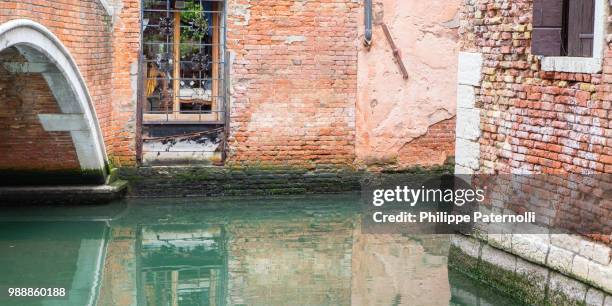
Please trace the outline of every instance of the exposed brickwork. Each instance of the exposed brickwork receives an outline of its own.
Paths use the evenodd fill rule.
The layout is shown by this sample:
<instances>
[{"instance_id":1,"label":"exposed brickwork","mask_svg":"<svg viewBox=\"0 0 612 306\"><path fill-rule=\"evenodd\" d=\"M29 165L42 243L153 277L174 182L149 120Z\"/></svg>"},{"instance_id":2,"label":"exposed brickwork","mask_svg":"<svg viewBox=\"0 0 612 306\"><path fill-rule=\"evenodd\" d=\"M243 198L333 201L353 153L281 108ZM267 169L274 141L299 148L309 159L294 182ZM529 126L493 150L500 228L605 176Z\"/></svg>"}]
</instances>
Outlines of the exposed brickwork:
<instances>
[{"instance_id":1,"label":"exposed brickwork","mask_svg":"<svg viewBox=\"0 0 612 306\"><path fill-rule=\"evenodd\" d=\"M113 136L112 149L113 162L118 166L125 166L134 165L136 161L136 110L138 67L138 60L140 49L140 0L122 0L116 7L115 18L113 22L113 28L112 91L112 103L113 115L112 132Z\"/></svg>"},{"instance_id":2,"label":"exposed brickwork","mask_svg":"<svg viewBox=\"0 0 612 306\"><path fill-rule=\"evenodd\" d=\"M137 59L137 53L139 42L139 0L117 1L122 3L120 13L116 19L117 23L114 28L109 15L98 0L73 1L69 0L56 1L40 0L7 0L0 3L0 24L15 19L28 19L42 24L58 37L74 58L79 69L84 78L94 104L108 154L112 156L116 155L119 162L123 164L134 164L135 160L134 125L135 107L135 92L131 91L133 84L130 80L130 64Z\"/></svg>"},{"instance_id":3,"label":"exposed brickwork","mask_svg":"<svg viewBox=\"0 0 612 306\"><path fill-rule=\"evenodd\" d=\"M229 158L230 164L299 164L308 168L352 165L355 159L355 104L359 90L357 86L357 52L359 21L362 7L360 3L352 0L322 1L262 1L230 0L228 4L227 42L229 50L233 53L231 62L232 98L230 146ZM0 23L22 18L39 22L52 31L68 49L84 77L95 107L108 154L114 164L121 166L130 166L136 164L136 110L140 21L140 0L111 1L114 7L114 16L109 16L98 0L75 1L11 0L0 4ZM430 147L419 150L407 145L408 152L399 158L407 164L431 164L432 160L423 163L410 156L432 157L425 153ZM436 154L435 161L443 160L442 155Z\"/></svg>"},{"instance_id":4,"label":"exposed brickwork","mask_svg":"<svg viewBox=\"0 0 612 306\"><path fill-rule=\"evenodd\" d=\"M227 46L235 55L231 70L233 87L231 118L230 163L303 164L310 166L351 164L354 159L356 81L357 67L357 34L358 2L347 0L325 1L259 1L229 0Z\"/></svg>"},{"instance_id":5,"label":"exposed brickwork","mask_svg":"<svg viewBox=\"0 0 612 306\"><path fill-rule=\"evenodd\" d=\"M559 172L582 173L612 173L612 130L610 125L612 98L612 77L607 76L612 70L612 52L606 47L603 71L604 75L541 71L539 58L530 54L532 1L497 1L489 0L463 6L463 50L483 53L484 59L483 80L475 101L481 108L481 171L486 172L508 172L515 169L545 173Z\"/></svg>"},{"instance_id":6,"label":"exposed brickwork","mask_svg":"<svg viewBox=\"0 0 612 306\"><path fill-rule=\"evenodd\" d=\"M463 7L463 48L468 51L481 53L485 61L482 70L482 81L476 93L476 104L481 110L480 173L515 173L600 174L596 179L609 179L612 171L612 126L610 126L612 98L612 79L608 75L612 70L612 52L606 46L603 70L603 74L590 74L542 71L539 57L531 55L530 47L532 8L531 1L496 1L490 0ZM588 214L593 220L609 218L612 208L608 202L602 202L599 213L595 215ZM558 192L566 192L573 199L579 186L568 180L562 183ZM590 191L583 188L579 191L601 196L605 189L595 188ZM574 216L581 207L573 207ZM608 242L610 237L596 237ZM591 186L607 186L600 183Z\"/></svg>"},{"instance_id":7,"label":"exposed brickwork","mask_svg":"<svg viewBox=\"0 0 612 306\"><path fill-rule=\"evenodd\" d=\"M36 115L42 113L50 114L61 112L45 80L40 74L20 75L11 75L0 66L0 170L17 169L40 170L54 170L79 169L79 164L71 136L69 132L45 132Z\"/></svg>"},{"instance_id":8,"label":"exposed brickwork","mask_svg":"<svg viewBox=\"0 0 612 306\"><path fill-rule=\"evenodd\" d=\"M360 179L364 173L350 169L321 169L312 171L298 168L293 169L284 167L275 168L269 167L264 168L220 167L142 167L138 168L122 168L120 177L131 182L130 194L136 196L212 196L235 195L262 195L316 193L330 193L356 191L360 189Z\"/></svg>"},{"instance_id":9,"label":"exposed brickwork","mask_svg":"<svg viewBox=\"0 0 612 306\"><path fill-rule=\"evenodd\" d=\"M398 164L402 166L411 166L416 165L427 166L440 165L445 163L449 157L454 155L455 143L455 118L442 121L430 126L426 134L404 145L399 152L398 160Z\"/></svg>"},{"instance_id":10,"label":"exposed brickwork","mask_svg":"<svg viewBox=\"0 0 612 306\"><path fill-rule=\"evenodd\" d=\"M608 46L604 46L604 61L601 74L592 74L543 71L540 57L531 54L531 38L533 1L517 0L480 0L464 2L461 18L462 50L481 54L483 58L482 80L476 90L475 106L480 109L480 149L479 172L490 173L562 174L562 176L532 175L520 183L520 192L529 196L522 198L532 211L539 205L547 205L539 199L553 198L557 216L550 220L546 214L537 215L536 219L545 224L553 224L586 235L606 245L586 240L583 235L562 246L548 240L532 243L518 251L513 247L521 243L512 241L512 250L528 260L537 262L571 277L590 283L609 292L612 284L609 280L612 273L609 257L610 231L591 233L580 224L609 224L612 208L609 194L612 169L612 84L612 52ZM577 246L589 244L601 250L603 261L580 253ZM546 261L532 255L543 249L547 251ZM508 195L501 191L493 198L506 200ZM522 235L514 235L512 239L520 239Z\"/></svg>"}]
</instances>

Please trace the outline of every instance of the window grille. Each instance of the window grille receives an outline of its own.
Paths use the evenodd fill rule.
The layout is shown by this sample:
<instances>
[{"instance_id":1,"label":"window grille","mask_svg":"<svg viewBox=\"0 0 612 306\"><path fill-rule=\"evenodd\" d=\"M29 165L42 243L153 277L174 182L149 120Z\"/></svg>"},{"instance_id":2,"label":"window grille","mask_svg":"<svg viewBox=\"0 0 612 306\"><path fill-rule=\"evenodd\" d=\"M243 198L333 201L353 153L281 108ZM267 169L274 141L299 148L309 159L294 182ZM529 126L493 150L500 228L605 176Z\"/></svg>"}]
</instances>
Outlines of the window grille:
<instances>
[{"instance_id":1,"label":"window grille","mask_svg":"<svg viewBox=\"0 0 612 306\"><path fill-rule=\"evenodd\" d=\"M226 91L225 60L225 3L221 0L187 0L183 1L173 0L143 0L142 11L142 44L143 102L143 123L165 121L206 122L216 124L222 124L225 116Z\"/></svg>"}]
</instances>

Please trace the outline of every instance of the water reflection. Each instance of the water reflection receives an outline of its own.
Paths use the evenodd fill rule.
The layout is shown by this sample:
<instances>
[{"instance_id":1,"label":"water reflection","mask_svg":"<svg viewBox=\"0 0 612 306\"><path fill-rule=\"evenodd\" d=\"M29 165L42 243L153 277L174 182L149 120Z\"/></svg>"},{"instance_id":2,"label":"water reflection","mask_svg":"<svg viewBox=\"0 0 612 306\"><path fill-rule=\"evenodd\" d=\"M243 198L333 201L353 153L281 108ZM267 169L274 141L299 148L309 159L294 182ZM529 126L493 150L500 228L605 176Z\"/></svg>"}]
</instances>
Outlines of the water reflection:
<instances>
[{"instance_id":1,"label":"water reflection","mask_svg":"<svg viewBox=\"0 0 612 306\"><path fill-rule=\"evenodd\" d=\"M410 236L362 234L359 213L358 197L353 195L327 195L276 199L230 198L218 200L182 199L141 199L115 203L108 206L35 208L4 208L0 221L0 273L0 305L143 305L150 306L225 305L469 305L474 297L479 304L510 305L491 290L447 270L447 257L450 241L447 235ZM10 287L61 287L67 289L67 296L62 298L27 298L7 297L6 290Z\"/></svg>"},{"instance_id":2,"label":"water reflection","mask_svg":"<svg viewBox=\"0 0 612 306\"><path fill-rule=\"evenodd\" d=\"M224 298L226 263L225 237L223 228L219 226L206 227L185 225L170 225L168 226L159 226L143 227L140 231L142 236L140 254L141 263L140 272L145 305L222 305Z\"/></svg>"}]
</instances>

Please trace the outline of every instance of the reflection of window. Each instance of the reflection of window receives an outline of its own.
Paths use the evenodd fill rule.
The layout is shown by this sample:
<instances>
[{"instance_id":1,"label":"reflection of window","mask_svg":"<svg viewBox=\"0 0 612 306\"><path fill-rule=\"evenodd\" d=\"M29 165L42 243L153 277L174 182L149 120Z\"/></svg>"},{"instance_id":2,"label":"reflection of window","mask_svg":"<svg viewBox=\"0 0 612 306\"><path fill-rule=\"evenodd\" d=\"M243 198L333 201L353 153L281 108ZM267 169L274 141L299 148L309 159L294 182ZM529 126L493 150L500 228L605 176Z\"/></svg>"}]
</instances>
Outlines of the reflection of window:
<instances>
[{"instance_id":1,"label":"reflection of window","mask_svg":"<svg viewBox=\"0 0 612 306\"><path fill-rule=\"evenodd\" d=\"M221 65L223 22L223 1L187 0L183 1L173 0L143 0L143 44L144 98L144 120L154 120L218 121L222 110L221 81L222 70Z\"/></svg>"},{"instance_id":2,"label":"reflection of window","mask_svg":"<svg viewBox=\"0 0 612 306\"><path fill-rule=\"evenodd\" d=\"M186 225L163 225L143 228L141 232L140 265L141 287L144 304L148 306L167 305L224 305L225 298L226 266L225 233L223 228L215 226L205 227Z\"/></svg>"}]
</instances>

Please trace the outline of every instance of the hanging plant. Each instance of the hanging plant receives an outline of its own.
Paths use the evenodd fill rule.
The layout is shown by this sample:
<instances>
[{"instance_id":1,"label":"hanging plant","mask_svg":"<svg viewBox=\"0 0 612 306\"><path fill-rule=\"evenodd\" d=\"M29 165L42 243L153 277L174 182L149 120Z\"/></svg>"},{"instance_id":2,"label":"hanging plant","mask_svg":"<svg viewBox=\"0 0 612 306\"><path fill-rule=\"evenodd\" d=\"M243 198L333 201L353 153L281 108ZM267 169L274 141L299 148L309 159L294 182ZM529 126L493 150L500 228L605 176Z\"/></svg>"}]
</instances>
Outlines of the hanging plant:
<instances>
[{"instance_id":1,"label":"hanging plant","mask_svg":"<svg viewBox=\"0 0 612 306\"><path fill-rule=\"evenodd\" d=\"M190 22L189 21L191 31L193 32L194 36L195 37L199 37L200 39L206 36L208 32L208 27L209 27L207 19L203 18L197 18Z\"/></svg>"},{"instance_id":2,"label":"hanging plant","mask_svg":"<svg viewBox=\"0 0 612 306\"><path fill-rule=\"evenodd\" d=\"M190 26L181 29L181 34L182 38L195 40L196 41L200 41L205 38L208 34L209 28L209 24L208 20L203 12L203 7L199 4L191 2L186 5L185 9L186 11L181 14L181 22Z\"/></svg>"}]
</instances>

